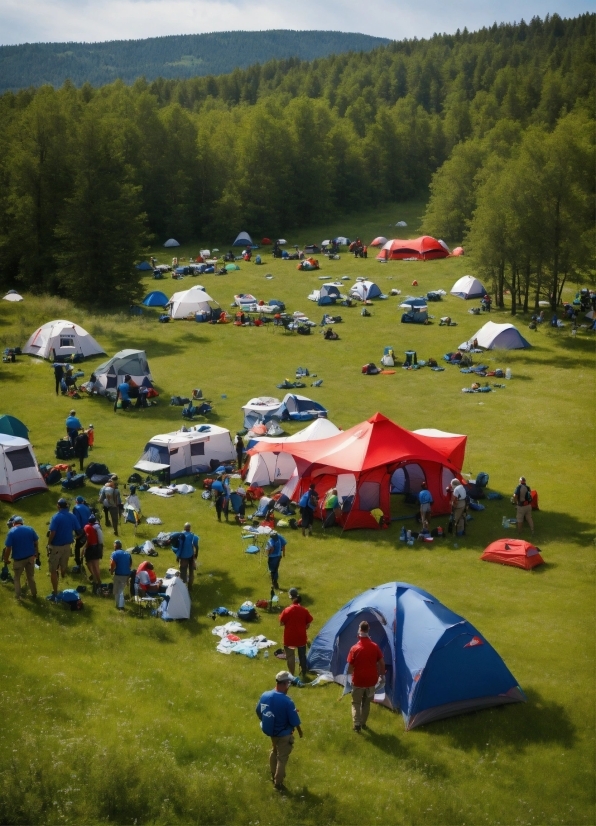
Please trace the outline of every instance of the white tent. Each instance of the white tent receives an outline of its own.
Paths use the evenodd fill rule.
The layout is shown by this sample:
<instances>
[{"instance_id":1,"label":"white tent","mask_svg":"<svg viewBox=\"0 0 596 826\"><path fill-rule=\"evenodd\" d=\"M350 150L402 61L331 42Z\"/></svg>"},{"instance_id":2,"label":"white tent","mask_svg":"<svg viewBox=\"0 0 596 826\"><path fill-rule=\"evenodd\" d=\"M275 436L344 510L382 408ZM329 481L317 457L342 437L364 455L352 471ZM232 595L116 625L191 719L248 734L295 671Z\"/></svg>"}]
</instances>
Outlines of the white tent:
<instances>
[{"instance_id":1,"label":"white tent","mask_svg":"<svg viewBox=\"0 0 596 826\"><path fill-rule=\"evenodd\" d=\"M450 294L466 300L477 298L481 298L486 294L486 290L479 280L470 275L466 275L456 281L451 290Z\"/></svg>"},{"instance_id":2,"label":"white tent","mask_svg":"<svg viewBox=\"0 0 596 826\"><path fill-rule=\"evenodd\" d=\"M335 239L336 243L340 245L348 246L350 244L350 240L348 237L344 236L337 236Z\"/></svg>"},{"instance_id":3,"label":"white tent","mask_svg":"<svg viewBox=\"0 0 596 826\"><path fill-rule=\"evenodd\" d=\"M192 474L210 472L212 463L222 464L235 460L236 454L230 436L229 430L215 425L201 425L188 430L156 435L146 444L143 454L134 467L146 473L154 473L169 469L170 479Z\"/></svg>"},{"instance_id":4,"label":"white tent","mask_svg":"<svg viewBox=\"0 0 596 826\"><path fill-rule=\"evenodd\" d=\"M165 242L163 246L167 248L180 246L179 242L172 238L170 238Z\"/></svg>"},{"instance_id":5,"label":"white tent","mask_svg":"<svg viewBox=\"0 0 596 826\"><path fill-rule=\"evenodd\" d=\"M48 490L47 486L39 470L30 442L26 439L0 433L0 501L13 502L22 497Z\"/></svg>"},{"instance_id":6,"label":"white tent","mask_svg":"<svg viewBox=\"0 0 596 826\"><path fill-rule=\"evenodd\" d=\"M23 297L19 294L14 291L10 291L10 292L6 294L2 299L8 301L13 302L18 302L23 300Z\"/></svg>"},{"instance_id":7,"label":"white tent","mask_svg":"<svg viewBox=\"0 0 596 826\"><path fill-rule=\"evenodd\" d=\"M283 452L278 454L272 452L258 454L251 456L247 473L245 479L246 483L262 486L283 483L288 481L296 469L296 463L291 455ZM282 444L326 439L340 432L338 428L327 419L321 418L314 421L306 428L286 438L271 438L265 437L252 440L248 444L249 449L259 442L274 442Z\"/></svg>"},{"instance_id":8,"label":"white tent","mask_svg":"<svg viewBox=\"0 0 596 826\"><path fill-rule=\"evenodd\" d=\"M475 341L477 341L478 346L485 349L527 349L531 347L530 343L523 337L514 325L509 323L499 324L489 321L466 343L470 345Z\"/></svg>"},{"instance_id":9,"label":"white tent","mask_svg":"<svg viewBox=\"0 0 596 826\"><path fill-rule=\"evenodd\" d=\"M66 356L79 355L86 357L101 354L105 352L95 339L83 328L78 325L66 320L56 320L48 322L37 329L29 339L23 349L23 353L34 355L39 357L53 360Z\"/></svg>"},{"instance_id":10,"label":"white tent","mask_svg":"<svg viewBox=\"0 0 596 826\"><path fill-rule=\"evenodd\" d=\"M242 230L237 236L232 245L233 246L245 246L247 245L252 246L253 243L250 235L246 232Z\"/></svg>"},{"instance_id":11,"label":"white tent","mask_svg":"<svg viewBox=\"0 0 596 826\"><path fill-rule=\"evenodd\" d=\"M177 575L169 580L166 589L166 595L167 601L164 601L160 616L165 620L172 620L189 619L191 611L191 601L188 589L185 583Z\"/></svg>"},{"instance_id":12,"label":"white tent","mask_svg":"<svg viewBox=\"0 0 596 826\"><path fill-rule=\"evenodd\" d=\"M280 400L274 397L257 397L249 400L242 408L244 412L244 427L249 429L256 424L266 420L268 421L271 414L277 412L281 404Z\"/></svg>"},{"instance_id":13,"label":"white tent","mask_svg":"<svg viewBox=\"0 0 596 826\"><path fill-rule=\"evenodd\" d=\"M174 293L171 297L167 306L172 319L194 319L196 313L209 313L212 309L210 302L217 304L204 290L201 285L196 285L184 291Z\"/></svg>"}]
</instances>

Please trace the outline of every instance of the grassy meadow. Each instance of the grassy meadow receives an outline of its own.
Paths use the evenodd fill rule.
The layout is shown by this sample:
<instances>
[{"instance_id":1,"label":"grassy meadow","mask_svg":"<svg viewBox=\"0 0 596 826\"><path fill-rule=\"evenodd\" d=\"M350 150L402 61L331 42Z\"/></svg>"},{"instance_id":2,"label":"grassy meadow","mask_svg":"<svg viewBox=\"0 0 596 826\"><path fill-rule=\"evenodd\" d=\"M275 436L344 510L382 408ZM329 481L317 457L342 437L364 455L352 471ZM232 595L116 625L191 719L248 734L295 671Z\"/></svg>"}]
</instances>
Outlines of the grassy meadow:
<instances>
[{"instance_id":1,"label":"grassy meadow","mask_svg":"<svg viewBox=\"0 0 596 826\"><path fill-rule=\"evenodd\" d=\"M298 391L325 404L334 423L345 429L379 411L407 428L433 427L468 435L465 473L489 472L489 488L504 494L469 523L467 536L412 550L399 542L400 521L384 531L322 532L318 522L310 539L287 529L288 548L279 573L282 587L298 586L314 619L311 636L350 598L374 585L398 579L422 587L474 624L498 650L528 696L528 702L457 717L404 733L402 717L374 706L367 731L358 738L351 730L350 705L337 686L292 689L306 736L297 743L287 771L288 796L277 796L269 782L268 743L259 728L253 707L281 665L277 660L218 654L208 612L221 604L235 610L246 599L266 598L270 592L266 563L244 554L238 526L217 522L213 508L197 493L167 501L141 493L144 516L160 516L165 530L181 529L187 519L200 537L200 562L190 622L168 623L116 611L111 600L85 595L83 612L69 613L43 599L50 589L46 557L37 578L41 599L15 604L11 585L0 586L2 732L0 736L0 822L15 824L276 824L283 821L307 824L594 824L594 336L583 329L573 338L570 329L527 331L528 318L520 315L513 321L534 346L529 351L488 353L480 359L492 367L512 368L513 379L490 394L461 394L473 378L448 365L444 372L396 370L395 375L362 376L361 365L380 361L385 346L437 359L471 336L489 317L469 315L470 303L450 296L428 309L436 317L432 326L400 325L399 297L375 302L368 319L356 308L341 308L340 341L323 341L319 328L306 338L276 329L176 322L159 325L155 309L140 316L88 314L64 300L26 294L23 303L0 302L1 347L21 345L41 322L65 317L83 325L111 355L126 347L145 349L160 396L158 407L114 413L108 400L83 398L75 403L56 395L50 364L23 355L15 364L0 364L1 410L25 421L39 462L51 461L70 406L96 433L92 457L126 480L150 436L181 427L181 409L169 406L170 395L188 395L198 386L216 407L209 420L235 431L242 427L242 405L253 396L285 394L275 386L303 365L324 381L322 387ZM147 282L145 287L172 293L199 282L226 309L239 291L284 300L289 311L302 310L318 323L324 311L306 298L322 276L370 277L387 293L397 287L403 296L450 288L458 277L475 271L469 258L379 264L374 257L321 262L321 273L298 273L295 262L274 261L266 250L263 267L241 263L239 273ZM539 493L535 540L547 563L531 573L478 561L486 544L504 535L501 517L515 515L508 499L522 473ZM289 243L317 242L336 234L396 237L395 221L406 220L414 237L424 205L411 202L286 237ZM2 524L17 512L44 537L60 491L0 505ZM228 246L204 240L175 250L153 249L160 263L196 254L202 246ZM277 616L263 611L254 631L282 643ZM161 549L155 566L159 575L173 563L174 555ZM102 573L106 582L111 534L107 529ZM136 540L154 537L157 529L143 523ZM132 525L121 530L127 548L135 543ZM438 327L441 315L451 315L458 327ZM82 364L86 377L105 356ZM492 321L511 321L509 312L492 312ZM411 511L395 496L394 514ZM94 502L98 491L89 483L83 493ZM75 588L84 578L70 575L65 585Z\"/></svg>"}]
</instances>

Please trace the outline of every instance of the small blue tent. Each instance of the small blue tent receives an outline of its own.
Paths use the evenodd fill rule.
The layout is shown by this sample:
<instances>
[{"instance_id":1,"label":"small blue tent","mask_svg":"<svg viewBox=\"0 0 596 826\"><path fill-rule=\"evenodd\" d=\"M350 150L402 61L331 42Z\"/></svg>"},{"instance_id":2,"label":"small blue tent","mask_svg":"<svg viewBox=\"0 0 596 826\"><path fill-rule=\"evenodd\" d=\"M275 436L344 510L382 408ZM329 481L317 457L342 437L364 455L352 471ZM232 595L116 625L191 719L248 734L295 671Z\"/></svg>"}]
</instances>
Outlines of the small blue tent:
<instances>
[{"instance_id":1,"label":"small blue tent","mask_svg":"<svg viewBox=\"0 0 596 826\"><path fill-rule=\"evenodd\" d=\"M331 671L337 683L344 684L348 651L356 643L359 623L365 619L370 625L370 637L381 647L387 668L385 692L375 696L374 700L402 713L407 730L432 721L479 709L509 703L526 701L525 695L499 655L482 635L467 621L444 606L430 594L408 583L392 582L368 590L345 605L326 623L314 640L308 656L309 669L320 672Z\"/></svg>"},{"instance_id":2,"label":"small blue tent","mask_svg":"<svg viewBox=\"0 0 596 826\"><path fill-rule=\"evenodd\" d=\"M142 304L149 307L164 307L168 304L169 300L167 296L163 292L159 291L152 291L143 299Z\"/></svg>"},{"instance_id":3,"label":"small blue tent","mask_svg":"<svg viewBox=\"0 0 596 826\"><path fill-rule=\"evenodd\" d=\"M144 261L136 265L136 269L142 271L153 271L153 268L149 262L145 261Z\"/></svg>"},{"instance_id":4,"label":"small blue tent","mask_svg":"<svg viewBox=\"0 0 596 826\"><path fill-rule=\"evenodd\" d=\"M246 232L242 230L237 236L232 245L233 246L240 246L244 247L248 246L252 247L253 243L250 235Z\"/></svg>"},{"instance_id":5,"label":"small blue tent","mask_svg":"<svg viewBox=\"0 0 596 826\"><path fill-rule=\"evenodd\" d=\"M294 421L309 421L318 418L323 418L327 417L327 411L321 404L301 395L291 394L286 394L275 416L283 421L293 420Z\"/></svg>"},{"instance_id":6,"label":"small blue tent","mask_svg":"<svg viewBox=\"0 0 596 826\"><path fill-rule=\"evenodd\" d=\"M319 294L318 305L321 306L335 304L335 302L341 298L340 289L334 284L323 284L320 289Z\"/></svg>"}]
</instances>

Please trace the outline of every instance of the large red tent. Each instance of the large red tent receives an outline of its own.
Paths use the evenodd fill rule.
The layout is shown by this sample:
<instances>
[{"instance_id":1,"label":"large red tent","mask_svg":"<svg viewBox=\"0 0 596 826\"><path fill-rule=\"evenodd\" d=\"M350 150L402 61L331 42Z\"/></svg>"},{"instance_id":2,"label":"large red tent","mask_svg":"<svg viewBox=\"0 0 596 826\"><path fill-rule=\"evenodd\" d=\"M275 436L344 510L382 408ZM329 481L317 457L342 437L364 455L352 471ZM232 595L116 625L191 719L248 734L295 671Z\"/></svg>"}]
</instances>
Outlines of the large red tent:
<instances>
[{"instance_id":1,"label":"large red tent","mask_svg":"<svg viewBox=\"0 0 596 826\"><path fill-rule=\"evenodd\" d=\"M265 452L290 453L296 464L296 473L284 490L295 502L313 482L320 498L331 488L336 487L345 504L351 503L350 509L344 513L342 523L344 528L372 528L380 526L371 511L379 508L388 521L391 515L390 488L392 475L399 469L415 466L420 475L426 482L434 500L433 513L444 514L451 512L450 499L445 489L453 477L460 477L460 468L446 454L453 451L453 442L448 438L442 446L429 437L419 437L378 413L369 419L332 437L314 442L280 443L259 443L248 454Z\"/></svg>"},{"instance_id":2,"label":"large red tent","mask_svg":"<svg viewBox=\"0 0 596 826\"><path fill-rule=\"evenodd\" d=\"M429 260L448 257L450 252L444 243L430 236L423 236L416 239L409 239L405 240L395 239L387 241L377 256L377 260L401 260L406 259Z\"/></svg>"}]
</instances>

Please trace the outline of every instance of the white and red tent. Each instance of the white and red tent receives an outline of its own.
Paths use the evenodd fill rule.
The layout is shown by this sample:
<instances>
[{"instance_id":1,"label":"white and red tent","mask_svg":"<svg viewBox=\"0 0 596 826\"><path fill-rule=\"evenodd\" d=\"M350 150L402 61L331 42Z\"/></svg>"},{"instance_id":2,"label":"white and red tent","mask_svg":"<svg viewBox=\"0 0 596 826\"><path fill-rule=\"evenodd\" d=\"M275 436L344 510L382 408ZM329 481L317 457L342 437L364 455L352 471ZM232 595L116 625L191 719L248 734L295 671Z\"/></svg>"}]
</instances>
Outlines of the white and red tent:
<instances>
[{"instance_id":1,"label":"white and red tent","mask_svg":"<svg viewBox=\"0 0 596 826\"><path fill-rule=\"evenodd\" d=\"M423 236L416 239L409 239L405 240L395 239L386 242L377 256L377 260L401 260L406 259L429 260L449 257L449 250L445 242L435 239L430 236Z\"/></svg>"}]
</instances>

